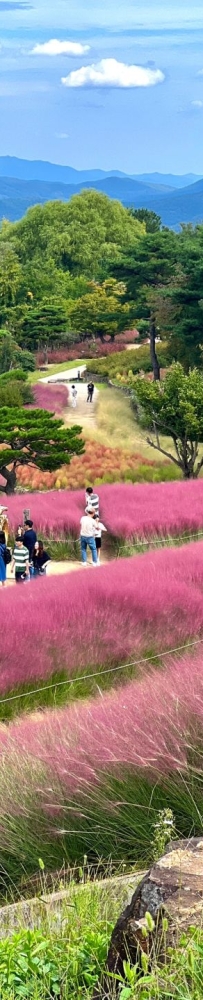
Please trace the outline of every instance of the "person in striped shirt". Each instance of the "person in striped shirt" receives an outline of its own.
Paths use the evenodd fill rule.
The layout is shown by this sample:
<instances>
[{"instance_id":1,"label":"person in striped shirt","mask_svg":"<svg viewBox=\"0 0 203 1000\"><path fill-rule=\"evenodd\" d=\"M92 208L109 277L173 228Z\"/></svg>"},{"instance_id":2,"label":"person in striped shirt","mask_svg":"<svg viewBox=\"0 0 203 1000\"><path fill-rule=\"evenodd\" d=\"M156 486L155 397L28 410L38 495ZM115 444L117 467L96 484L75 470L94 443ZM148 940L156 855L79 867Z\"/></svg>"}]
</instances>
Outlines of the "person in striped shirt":
<instances>
[{"instance_id":1,"label":"person in striped shirt","mask_svg":"<svg viewBox=\"0 0 203 1000\"><path fill-rule=\"evenodd\" d=\"M27 547L23 543L23 538L17 535L15 541L15 545L13 553L11 568L11 572L15 571L15 577L16 583L22 582L29 578L29 553Z\"/></svg>"},{"instance_id":2,"label":"person in striped shirt","mask_svg":"<svg viewBox=\"0 0 203 1000\"><path fill-rule=\"evenodd\" d=\"M95 493L94 492L92 487L87 487L85 495L86 505L86 513L88 513L92 511L99 516L99 496Z\"/></svg>"}]
</instances>

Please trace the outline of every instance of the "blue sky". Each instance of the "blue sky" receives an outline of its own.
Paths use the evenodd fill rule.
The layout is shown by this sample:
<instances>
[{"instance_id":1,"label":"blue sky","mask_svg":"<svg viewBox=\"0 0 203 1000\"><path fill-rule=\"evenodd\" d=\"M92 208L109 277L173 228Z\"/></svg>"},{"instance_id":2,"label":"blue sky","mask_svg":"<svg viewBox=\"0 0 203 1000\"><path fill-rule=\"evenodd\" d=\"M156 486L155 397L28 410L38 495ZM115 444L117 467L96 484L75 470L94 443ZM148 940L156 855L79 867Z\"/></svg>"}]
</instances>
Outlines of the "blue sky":
<instances>
[{"instance_id":1,"label":"blue sky","mask_svg":"<svg viewBox=\"0 0 203 1000\"><path fill-rule=\"evenodd\" d=\"M157 0L79 0L0 0L0 106L1 112L0 155L10 154L31 159L45 159L79 168L100 167L107 170L115 168L134 173L156 170L163 171L203 173L203 6L200 0L193 5L185 0L168 0L167 6Z\"/></svg>"}]
</instances>

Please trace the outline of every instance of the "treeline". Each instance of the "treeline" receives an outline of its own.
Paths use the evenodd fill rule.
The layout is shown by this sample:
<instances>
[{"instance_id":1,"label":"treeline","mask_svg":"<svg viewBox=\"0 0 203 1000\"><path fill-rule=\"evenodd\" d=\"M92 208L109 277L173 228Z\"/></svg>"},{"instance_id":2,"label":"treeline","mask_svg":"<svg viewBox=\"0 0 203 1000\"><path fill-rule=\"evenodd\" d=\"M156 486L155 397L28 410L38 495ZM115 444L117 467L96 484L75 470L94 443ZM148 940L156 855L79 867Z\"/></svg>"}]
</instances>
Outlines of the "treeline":
<instances>
[{"instance_id":1,"label":"treeline","mask_svg":"<svg viewBox=\"0 0 203 1000\"><path fill-rule=\"evenodd\" d=\"M155 377L159 378L159 360L156 354L156 335L170 343L170 355L181 362L186 370L191 366L201 366L203 338L203 226L184 226L179 234L160 228L160 220L152 213L131 211L94 190L87 190L74 196L69 203L55 202L31 208L23 219L13 224L3 220L0 232L0 345L2 345L2 331L7 331L7 354L20 349L28 355L14 361L22 368L34 364L30 355L38 350L74 344L82 340L98 337L102 342L107 335L113 340L116 334L137 325L141 338L150 337L151 362ZM6 370L5 365L0 359L0 370ZM10 332L10 349L8 341Z\"/></svg>"}]
</instances>

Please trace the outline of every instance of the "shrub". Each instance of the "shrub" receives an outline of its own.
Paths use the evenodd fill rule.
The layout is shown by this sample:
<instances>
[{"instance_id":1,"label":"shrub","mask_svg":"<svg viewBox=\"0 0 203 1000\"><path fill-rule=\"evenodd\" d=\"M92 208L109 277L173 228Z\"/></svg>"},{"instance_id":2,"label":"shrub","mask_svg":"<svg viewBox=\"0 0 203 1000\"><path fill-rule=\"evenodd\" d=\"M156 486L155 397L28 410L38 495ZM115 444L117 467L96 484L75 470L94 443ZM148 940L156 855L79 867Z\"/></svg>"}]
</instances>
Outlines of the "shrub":
<instances>
[{"instance_id":1,"label":"shrub","mask_svg":"<svg viewBox=\"0 0 203 1000\"><path fill-rule=\"evenodd\" d=\"M79 457L74 456L69 466L64 465L53 474L52 485L58 488L67 488L74 489L84 487L94 481L96 485L104 483L125 482L157 481L172 480L178 477L175 467L163 463L159 465L151 460L145 459L137 453L125 452L119 448L109 448L99 443L86 439L85 454ZM54 393L54 387L47 391L47 386L42 392L38 393L39 385L34 392L36 404L48 409L58 409L62 403L62 409L67 405L67 401L58 390ZM18 483L32 489L36 473L35 468L27 467L27 469L18 468ZM50 474L45 472L40 475L40 488L47 489L50 484Z\"/></svg>"},{"instance_id":2,"label":"shrub","mask_svg":"<svg viewBox=\"0 0 203 1000\"><path fill-rule=\"evenodd\" d=\"M111 355L124 349L125 345L129 343L134 343L138 336L136 329L130 331L126 331L121 334L116 335L114 342L105 339L102 343L98 338L96 341L87 338L72 345L71 347L67 345L62 348L48 350L48 364L56 364L71 360L77 360L80 358L98 358ZM43 352L38 352L36 355L36 365L38 367L44 363L44 357Z\"/></svg>"},{"instance_id":3,"label":"shrub","mask_svg":"<svg viewBox=\"0 0 203 1000\"><path fill-rule=\"evenodd\" d=\"M140 371L150 372L152 367L151 362L149 345L144 345L136 350L128 351L123 351L117 354L115 352L112 357L95 360L94 367L91 360L87 362L87 370L94 371L94 373L111 379L116 377L117 374L126 375L130 371L134 374ZM168 344L160 342L157 346L157 354L161 367L167 367L171 362L172 358L170 354L170 350Z\"/></svg>"}]
</instances>

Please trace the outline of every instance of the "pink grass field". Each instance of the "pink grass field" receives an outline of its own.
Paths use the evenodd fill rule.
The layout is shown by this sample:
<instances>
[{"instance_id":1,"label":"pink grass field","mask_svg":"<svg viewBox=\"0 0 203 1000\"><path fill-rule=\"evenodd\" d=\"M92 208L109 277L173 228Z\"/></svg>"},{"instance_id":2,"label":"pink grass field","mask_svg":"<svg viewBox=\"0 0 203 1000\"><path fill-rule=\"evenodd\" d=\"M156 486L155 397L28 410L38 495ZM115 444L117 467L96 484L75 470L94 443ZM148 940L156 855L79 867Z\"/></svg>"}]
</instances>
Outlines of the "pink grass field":
<instances>
[{"instance_id":1,"label":"pink grass field","mask_svg":"<svg viewBox=\"0 0 203 1000\"><path fill-rule=\"evenodd\" d=\"M142 657L148 651L155 653L181 645L186 641L203 635L203 541L179 548L160 550L128 559L116 560L98 569L90 569L66 576L35 580L22 587L8 588L0 593L2 621L7 623L1 633L0 656L0 693L4 693L35 681L48 678L53 672L65 670L70 678L81 674Z\"/></svg>"},{"instance_id":2,"label":"pink grass field","mask_svg":"<svg viewBox=\"0 0 203 1000\"><path fill-rule=\"evenodd\" d=\"M44 787L45 803L53 791L54 779L58 780L59 797L69 794L77 797L84 793L87 801L102 774L115 772L121 774L126 765L154 779L183 771L187 768L187 754L191 747L197 747L203 730L203 656L201 651L195 656L176 659L160 673L155 673L141 681L133 681L117 690L95 699L58 710L47 710L40 716L29 716L0 729L0 754L5 756L5 760L21 758L21 777L23 782L23 766L30 762L34 772L34 762L40 761L48 770L53 786L47 789L46 780Z\"/></svg>"},{"instance_id":3,"label":"pink grass field","mask_svg":"<svg viewBox=\"0 0 203 1000\"><path fill-rule=\"evenodd\" d=\"M29 404L29 408L41 408L54 413L59 416L61 415L63 411L68 405L68 388L64 385L54 385L54 386L43 384L40 382L33 386L34 403Z\"/></svg>"},{"instance_id":4,"label":"pink grass field","mask_svg":"<svg viewBox=\"0 0 203 1000\"><path fill-rule=\"evenodd\" d=\"M101 515L110 534L116 538L131 539L136 537L140 539L155 536L203 531L203 480L187 482L177 482L153 484L117 484L100 486L97 491L100 497L100 505ZM53 534L57 537L64 533L72 533L77 537L80 517L84 507L84 490L67 491L38 492L9 498L9 516L11 527L14 528L21 521L23 506L30 507L37 530L48 534Z\"/></svg>"}]
</instances>

